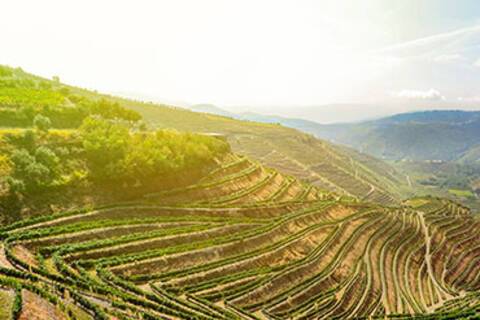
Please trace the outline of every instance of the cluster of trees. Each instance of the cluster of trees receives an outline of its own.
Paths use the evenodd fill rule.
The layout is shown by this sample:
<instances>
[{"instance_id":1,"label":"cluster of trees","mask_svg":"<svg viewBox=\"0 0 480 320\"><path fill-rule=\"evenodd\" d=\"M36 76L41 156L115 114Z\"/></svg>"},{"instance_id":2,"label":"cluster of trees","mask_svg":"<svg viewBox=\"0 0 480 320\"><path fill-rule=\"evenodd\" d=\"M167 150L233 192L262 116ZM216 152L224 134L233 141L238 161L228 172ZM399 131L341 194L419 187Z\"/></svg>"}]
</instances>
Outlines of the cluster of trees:
<instances>
[{"instance_id":1,"label":"cluster of trees","mask_svg":"<svg viewBox=\"0 0 480 320\"><path fill-rule=\"evenodd\" d=\"M58 80L52 82L37 78L23 76L19 77L14 76L14 70L0 66L0 126L7 126L26 127L31 126L33 119L37 114L41 114L51 119L51 125L56 128L77 128L87 116L98 115L108 119L113 119L117 118L129 121L138 121L142 118L137 112L124 108L117 103L109 101L105 99L97 100L90 99L84 96L72 93L68 87L61 85Z\"/></svg>"},{"instance_id":2,"label":"cluster of trees","mask_svg":"<svg viewBox=\"0 0 480 320\"><path fill-rule=\"evenodd\" d=\"M50 118L37 114L34 119L34 129L26 130L19 134L8 135L6 139L11 147L8 158L2 158L0 163L3 172L10 171L4 180L12 194L20 194L27 195L41 192L54 187L65 186L73 182L77 183L82 180L98 183L125 183L139 186L193 171L199 172L212 163L217 156L229 151L228 143L219 139L198 134L182 133L171 130L143 131L133 126L127 121L107 119L98 116L86 118L74 137L68 138L60 143L54 140L53 135L49 130L51 125ZM9 165L10 170L5 169Z\"/></svg>"},{"instance_id":3,"label":"cluster of trees","mask_svg":"<svg viewBox=\"0 0 480 320\"><path fill-rule=\"evenodd\" d=\"M180 133L173 130L162 130L150 132L140 131L132 132L131 128L123 122L109 120L98 117L91 117L86 119L80 129L87 165L93 179L112 181L120 180L140 183L156 177L166 177L190 170L197 170L211 163L216 156L229 151L229 144L222 140L202 135L187 133Z\"/></svg>"},{"instance_id":4,"label":"cluster of trees","mask_svg":"<svg viewBox=\"0 0 480 320\"><path fill-rule=\"evenodd\" d=\"M140 122L141 116L137 112L125 108L112 99L93 99L62 85L58 79L50 81L27 75L22 70L0 67L0 126L29 128L6 135L0 143L0 150L7 156L0 158L0 169L3 174L3 186L7 185L12 194L35 194L53 187L66 186L71 182L80 179L90 182L126 183L130 185L143 185L153 180L160 180L193 170L198 172L211 163L215 157L229 150L229 144L222 140L198 134L180 133L172 130L146 131ZM74 137L66 137L60 142L50 128L72 128ZM4 149L1 144L6 142L11 147Z\"/></svg>"},{"instance_id":5,"label":"cluster of trees","mask_svg":"<svg viewBox=\"0 0 480 320\"><path fill-rule=\"evenodd\" d=\"M8 107L4 98L2 101L2 94L15 95L15 92L3 92L0 88L0 126L4 126L27 127L31 126L33 120L36 115L40 114L50 119L52 128L76 128L80 126L85 118L94 115L98 115L108 119L121 119L134 122L141 120L141 115L134 111L125 108L115 102L111 102L105 99L98 100L91 100L83 97L72 95L68 97L61 96L61 104L54 102L55 99L47 99L50 103L44 101L36 100L34 94L27 94L33 101L29 102L21 101L15 101L15 107ZM67 101L73 105L64 105L64 101ZM34 92L39 90L30 90Z\"/></svg>"},{"instance_id":6,"label":"cluster of trees","mask_svg":"<svg viewBox=\"0 0 480 320\"><path fill-rule=\"evenodd\" d=\"M30 192L39 190L52 185L59 177L59 158L52 150L44 146L40 146L31 152L26 149L15 150L11 156L11 160L14 165L12 176L8 177L7 180L11 190L15 192Z\"/></svg>"},{"instance_id":7,"label":"cluster of trees","mask_svg":"<svg viewBox=\"0 0 480 320\"><path fill-rule=\"evenodd\" d=\"M49 118L38 113L34 118L33 123L34 127L23 131L13 131L3 135L3 145L0 151L5 154L0 159L0 177L5 182L12 194L30 194L40 192L55 186L61 186L86 176L85 164L82 158L83 151L75 135L67 135L50 132L51 122Z\"/></svg>"},{"instance_id":8,"label":"cluster of trees","mask_svg":"<svg viewBox=\"0 0 480 320\"><path fill-rule=\"evenodd\" d=\"M49 118L38 114L34 119L35 130L27 130L19 135L7 135L7 139L14 148L9 156L9 160L11 168L10 173L5 179L11 191L15 193L30 193L40 191L55 185L61 185L64 181L64 175L67 161L66 156L71 151L64 147L49 147L45 141L48 140L48 133L51 123Z\"/></svg>"}]
</instances>

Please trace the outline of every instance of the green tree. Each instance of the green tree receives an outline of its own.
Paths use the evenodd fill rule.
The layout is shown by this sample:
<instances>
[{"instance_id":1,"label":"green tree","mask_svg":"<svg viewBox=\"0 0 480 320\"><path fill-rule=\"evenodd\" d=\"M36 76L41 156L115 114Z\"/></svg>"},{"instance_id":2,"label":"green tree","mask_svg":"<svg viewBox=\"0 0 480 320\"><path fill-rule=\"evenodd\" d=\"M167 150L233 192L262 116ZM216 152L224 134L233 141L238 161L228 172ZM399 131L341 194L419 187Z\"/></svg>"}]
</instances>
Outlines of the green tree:
<instances>
[{"instance_id":1,"label":"green tree","mask_svg":"<svg viewBox=\"0 0 480 320\"><path fill-rule=\"evenodd\" d=\"M42 146L35 150L35 155L30 154L27 149L19 149L12 152L10 159L13 164L13 174L7 181L11 191L18 192L28 191L26 192L40 191L53 185L60 176L59 167L59 159L52 150L46 147Z\"/></svg>"},{"instance_id":2,"label":"green tree","mask_svg":"<svg viewBox=\"0 0 480 320\"><path fill-rule=\"evenodd\" d=\"M51 122L50 118L47 117L40 114L37 114L34 119L33 124L34 122L34 127L40 131L41 132L48 132L48 131L51 127Z\"/></svg>"},{"instance_id":3,"label":"green tree","mask_svg":"<svg viewBox=\"0 0 480 320\"><path fill-rule=\"evenodd\" d=\"M49 169L52 173L53 174L57 173L60 160L56 154L50 149L49 148L44 146L41 146L35 150L35 158L37 162L43 165Z\"/></svg>"},{"instance_id":4,"label":"green tree","mask_svg":"<svg viewBox=\"0 0 480 320\"><path fill-rule=\"evenodd\" d=\"M85 151L88 166L94 178L98 178L102 179L115 176L121 173L122 169L119 167L127 152L130 141L130 135L128 127L117 123L118 122L103 119L98 117L87 117L80 128L81 135L83 139L83 147Z\"/></svg>"},{"instance_id":5,"label":"green tree","mask_svg":"<svg viewBox=\"0 0 480 320\"><path fill-rule=\"evenodd\" d=\"M23 193L26 191L26 187L24 182L22 181L24 180L17 179L11 176L7 176L9 177L6 177L6 182L9 188L10 192L15 193Z\"/></svg>"}]
</instances>

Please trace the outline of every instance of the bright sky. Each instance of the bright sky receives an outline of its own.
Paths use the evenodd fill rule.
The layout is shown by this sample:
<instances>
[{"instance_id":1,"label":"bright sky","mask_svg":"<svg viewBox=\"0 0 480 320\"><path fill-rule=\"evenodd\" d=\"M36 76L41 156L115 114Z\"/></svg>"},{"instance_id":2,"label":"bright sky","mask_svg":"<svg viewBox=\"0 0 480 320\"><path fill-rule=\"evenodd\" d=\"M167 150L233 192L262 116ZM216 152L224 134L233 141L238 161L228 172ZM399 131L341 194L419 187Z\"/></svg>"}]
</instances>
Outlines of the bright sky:
<instances>
[{"instance_id":1,"label":"bright sky","mask_svg":"<svg viewBox=\"0 0 480 320\"><path fill-rule=\"evenodd\" d=\"M234 111L246 110L292 116L310 117L321 122L353 120L406 110L433 107L443 108L452 106L470 108L480 105L480 5L477 0L362 0L311 0L241 0L236 1L218 0L129 0L70 0L5 0L0 3L0 64L19 66L27 71L49 77L57 74L64 82L105 92L117 93L178 104L212 103ZM307 107L335 104L357 105L353 107Z\"/></svg>"}]
</instances>

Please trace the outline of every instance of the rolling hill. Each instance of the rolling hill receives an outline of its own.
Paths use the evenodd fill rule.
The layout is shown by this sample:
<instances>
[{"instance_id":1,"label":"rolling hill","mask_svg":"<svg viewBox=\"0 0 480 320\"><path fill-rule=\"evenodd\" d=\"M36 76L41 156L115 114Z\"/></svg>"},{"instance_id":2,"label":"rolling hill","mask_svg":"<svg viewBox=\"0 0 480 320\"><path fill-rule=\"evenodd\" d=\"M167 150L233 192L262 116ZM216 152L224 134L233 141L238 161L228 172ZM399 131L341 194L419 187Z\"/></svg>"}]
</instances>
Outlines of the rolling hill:
<instances>
[{"instance_id":1,"label":"rolling hill","mask_svg":"<svg viewBox=\"0 0 480 320\"><path fill-rule=\"evenodd\" d=\"M252 113L232 113L212 105L189 106L191 110L227 116L238 119L268 123L276 123L308 133L335 143L345 145L378 158L389 160L400 160L423 161L427 160L458 161L471 164L476 162L480 159L478 155L480 146L478 139L480 132L480 111L442 110L423 111L399 114L374 120L351 123L343 123L323 124L313 121Z\"/></svg>"},{"instance_id":2,"label":"rolling hill","mask_svg":"<svg viewBox=\"0 0 480 320\"><path fill-rule=\"evenodd\" d=\"M452 111L430 111L401 114L376 120L350 124L340 124L309 126L302 127L302 123L298 128L314 134L319 137L350 146L379 158L391 160L400 160L404 159L415 161L433 160L452 161L460 160L464 162L473 163L478 161L477 151L479 144L478 137L480 133L480 112L450 110Z\"/></svg>"},{"instance_id":3,"label":"rolling hill","mask_svg":"<svg viewBox=\"0 0 480 320\"><path fill-rule=\"evenodd\" d=\"M228 155L197 184L145 196L143 202L114 204L23 220L1 228L0 283L4 302L0 311L19 319L120 319L339 319L359 317L438 319L472 319L479 313L480 259L478 230L480 222L467 209L449 201L432 198L417 198L406 202L402 208L386 208L327 193L238 156Z\"/></svg>"},{"instance_id":4,"label":"rolling hill","mask_svg":"<svg viewBox=\"0 0 480 320\"><path fill-rule=\"evenodd\" d=\"M55 93L66 99L66 105L62 107L61 115L76 109L70 107L77 105L74 99L85 99L95 101L103 100L122 105L124 108L132 110L143 117L144 121L152 128L167 128L202 133L218 133L224 135L235 152L246 155L261 162L266 165L314 184L322 188L376 202L387 204L394 204L414 193L405 176L392 167L374 158L345 147L338 146L304 133L276 124L268 124L247 120L239 120L203 112L194 112L181 108L142 102L106 95L54 82L31 75L20 70L13 70L16 81L40 81L56 88ZM55 115L48 114L53 120L53 127L66 128L72 125L55 121ZM200 110L209 112L212 106L200 106ZM30 119L27 124L19 123L24 127L29 127ZM85 115L73 119L81 120Z\"/></svg>"},{"instance_id":5,"label":"rolling hill","mask_svg":"<svg viewBox=\"0 0 480 320\"><path fill-rule=\"evenodd\" d=\"M196 106L189 107L195 110L210 113L227 115L234 118L273 124L279 124L311 134L342 145L346 145L357 150L388 161L390 165L407 177L407 182L414 186L417 193L433 194L459 201L477 211L480 209L479 196L480 167L479 163L480 155L478 137L480 130L480 112L452 111L437 111L419 112L400 114L376 120L357 123L332 124L326 125L302 119L295 119L251 113L243 113L239 114L229 113L217 107L209 105L202 105L198 110Z\"/></svg>"},{"instance_id":6,"label":"rolling hill","mask_svg":"<svg viewBox=\"0 0 480 320\"><path fill-rule=\"evenodd\" d=\"M412 192L403 176L386 163L348 148L340 147L290 128L112 97L32 76L20 70L0 67L0 113L9 115L0 129L0 209L9 222L0 224L0 318L5 319L71 320L236 319L240 320L388 318L393 319L477 319L480 315L480 221L468 208L450 200L429 196L402 199Z\"/></svg>"},{"instance_id":7,"label":"rolling hill","mask_svg":"<svg viewBox=\"0 0 480 320\"><path fill-rule=\"evenodd\" d=\"M235 152L246 155L261 162L266 165L295 176L323 188L334 191L385 204L396 203L403 198L413 193L405 177L392 167L385 163L363 153L356 152L352 149L332 144L324 140L318 139L311 135L274 123L261 123L256 121L244 120L202 112L193 112L186 109L122 100L123 105L136 111L144 117L152 127L163 128L171 127L181 130L200 132L211 132L224 134ZM202 111L212 111L203 107Z\"/></svg>"}]
</instances>

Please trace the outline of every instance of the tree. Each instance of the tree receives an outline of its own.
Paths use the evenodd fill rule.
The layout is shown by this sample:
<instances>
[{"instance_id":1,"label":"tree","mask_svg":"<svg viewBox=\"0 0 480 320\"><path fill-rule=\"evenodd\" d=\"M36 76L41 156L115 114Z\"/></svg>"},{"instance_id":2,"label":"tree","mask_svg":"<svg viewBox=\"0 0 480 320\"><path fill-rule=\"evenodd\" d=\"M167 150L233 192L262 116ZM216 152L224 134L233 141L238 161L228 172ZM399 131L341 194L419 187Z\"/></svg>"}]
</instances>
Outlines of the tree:
<instances>
[{"instance_id":1,"label":"tree","mask_svg":"<svg viewBox=\"0 0 480 320\"><path fill-rule=\"evenodd\" d=\"M54 174L49 168L42 164L38 162L33 162L25 168L26 176L23 180L28 182L26 185L30 191L36 191L42 189L51 185L54 180Z\"/></svg>"},{"instance_id":2,"label":"tree","mask_svg":"<svg viewBox=\"0 0 480 320\"><path fill-rule=\"evenodd\" d=\"M26 168L31 164L35 162L35 158L25 149L19 149L13 151L11 156L10 159L11 161L14 165L14 173L16 177L22 178L26 177Z\"/></svg>"},{"instance_id":3,"label":"tree","mask_svg":"<svg viewBox=\"0 0 480 320\"><path fill-rule=\"evenodd\" d=\"M59 160L53 151L46 147L42 146L35 150L34 156L25 149L20 149L13 151L10 159L13 164L13 174L7 181L11 191L16 192L21 192L25 191L29 192L42 190L53 185L60 175L59 170Z\"/></svg>"},{"instance_id":4,"label":"tree","mask_svg":"<svg viewBox=\"0 0 480 320\"><path fill-rule=\"evenodd\" d=\"M60 161L58 157L52 150L47 147L43 146L41 146L35 150L35 158L37 162L47 167L52 173L56 173L58 169L59 163Z\"/></svg>"},{"instance_id":5,"label":"tree","mask_svg":"<svg viewBox=\"0 0 480 320\"><path fill-rule=\"evenodd\" d=\"M22 193L26 191L26 187L24 182L23 181L10 176L7 176L6 178L6 182L9 188L10 192L15 193Z\"/></svg>"},{"instance_id":6,"label":"tree","mask_svg":"<svg viewBox=\"0 0 480 320\"><path fill-rule=\"evenodd\" d=\"M115 176L117 171L121 174L122 170L119 166L126 154L130 140L129 128L114 121L104 119L97 117L89 117L84 120L80 130L83 139L83 147L85 151L88 166L94 178L104 179Z\"/></svg>"},{"instance_id":7,"label":"tree","mask_svg":"<svg viewBox=\"0 0 480 320\"><path fill-rule=\"evenodd\" d=\"M40 114L37 114L34 119L33 124L34 122L34 127L38 129L39 131L44 132L46 133L51 127L51 120L47 117Z\"/></svg>"}]
</instances>

